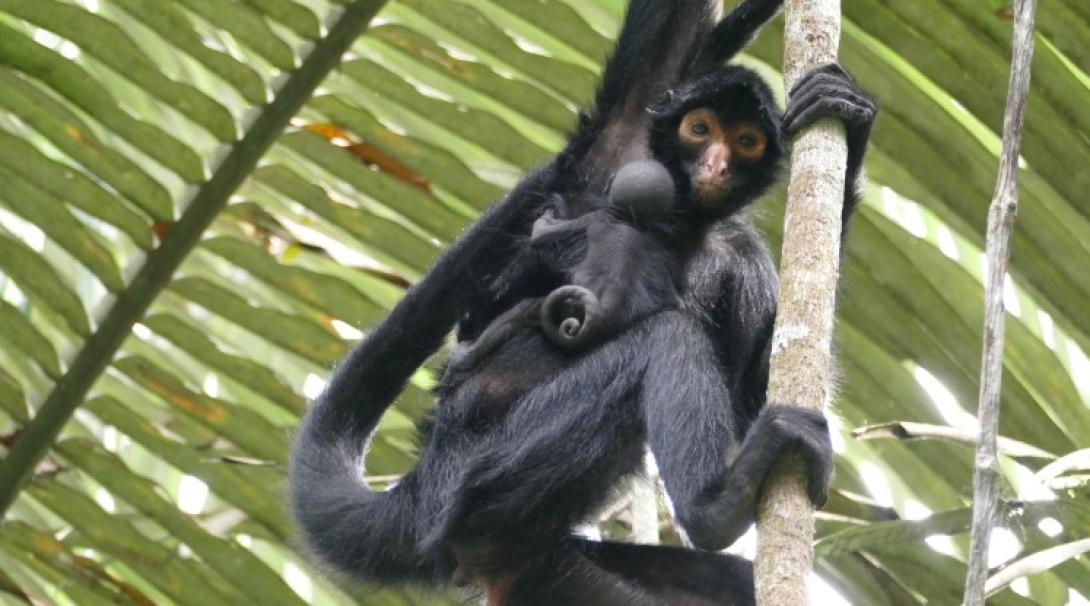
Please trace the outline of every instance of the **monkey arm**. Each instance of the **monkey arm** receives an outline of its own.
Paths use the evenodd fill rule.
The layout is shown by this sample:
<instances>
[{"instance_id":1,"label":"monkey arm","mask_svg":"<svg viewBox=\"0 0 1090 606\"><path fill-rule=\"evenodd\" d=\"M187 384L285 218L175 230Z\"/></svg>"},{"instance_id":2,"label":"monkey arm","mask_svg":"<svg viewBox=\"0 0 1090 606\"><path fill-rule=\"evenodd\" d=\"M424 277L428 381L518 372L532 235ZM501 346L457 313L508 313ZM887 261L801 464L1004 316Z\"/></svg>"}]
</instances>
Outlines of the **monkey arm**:
<instances>
[{"instance_id":1,"label":"monkey arm","mask_svg":"<svg viewBox=\"0 0 1090 606\"><path fill-rule=\"evenodd\" d=\"M450 356L446 369L446 374L463 372L475 368L479 362L495 350L506 341L518 330L525 327L537 325L539 321L541 302L540 298L524 299L492 320L484 330L472 341L458 344Z\"/></svg>"},{"instance_id":2,"label":"monkey arm","mask_svg":"<svg viewBox=\"0 0 1090 606\"><path fill-rule=\"evenodd\" d=\"M392 402L403 384L428 357L436 351L467 305L473 294L467 284L471 275L498 271L504 262L489 252L503 244L511 232L525 229L543 201L542 189L553 177L551 165L529 175L506 197L491 208L444 253L424 278L406 293L391 312L337 368L315 407L321 410L337 409L340 415L354 416L344 411L352 409L376 388L373 383L387 385L380 398ZM381 376L398 380L375 383L375 371L382 368ZM315 413L307 418L323 416Z\"/></svg>"},{"instance_id":3,"label":"monkey arm","mask_svg":"<svg viewBox=\"0 0 1090 606\"><path fill-rule=\"evenodd\" d=\"M744 533L754 518L759 491L769 468L789 450L801 453L807 465L812 500L819 505L824 502L833 456L824 417L819 413L779 406L764 407L772 329L775 315L776 275L768 252L754 233L735 231L729 247L705 258L702 271L721 278L715 302L706 301L702 304L711 307L713 323L690 326L662 337L676 340L661 346L667 348L656 357L671 363L650 367L645 385L644 403L648 426L648 438L679 521L693 543L701 548L722 549Z\"/></svg>"},{"instance_id":4,"label":"monkey arm","mask_svg":"<svg viewBox=\"0 0 1090 606\"><path fill-rule=\"evenodd\" d=\"M718 65L731 58L749 44L757 34L762 26L778 14L783 3L782 0L744 0L719 22L708 37L696 64L701 67Z\"/></svg>"},{"instance_id":5,"label":"monkey arm","mask_svg":"<svg viewBox=\"0 0 1090 606\"><path fill-rule=\"evenodd\" d=\"M694 544L702 548L722 549L746 530L737 507L721 507L732 461L736 460L740 448L742 428L734 410L736 404L717 360L715 346L700 324L694 319L679 315L679 321L648 343L657 362L649 366L641 397L647 428L647 438L666 489L673 503L676 518Z\"/></svg>"},{"instance_id":6,"label":"monkey arm","mask_svg":"<svg viewBox=\"0 0 1090 606\"><path fill-rule=\"evenodd\" d=\"M822 414L792 406L770 406L763 409L739 447L735 442L733 458L722 477L693 477L695 469L679 470L669 462L677 459L668 449L664 457L656 452L664 480L681 472L682 480L667 481L666 485L672 499L679 522L694 545L706 549L719 550L727 547L743 534L754 520L761 487L772 466L789 451L801 452L805 463L811 501L818 506L824 504L827 486L833 465L832 452L825 420ZM702 426L678 427L678 434L685 432L694 443L715 439L722 441L723 436ZM705 429L704 433L688 433Z\"/></svg>"},{"instance_id":7,"label":"monkey arm","mask_svg":"<svg viewBox=\"0 0 1090 606\"><path fill-rule=\"evenodd\" d=\"M544 241L556 238L571 237L576 237L578 232L583 232L592 224L603 221L604 210L592 211L574 218L557 218L552 210L548 210L534 222L531 234L531 241L538 246L544 245Z\"/></svg>"},{"instance_id":8,"label":"monkey arm","mask_svg":"<svg viewBox=\"0 0 1090 606\"><path fill-rule=\"evenodd\" d=\"M760 488L772 465L790 451L801 452L807 467L811 499L817 506L823 505L833 463L833 454L824 415L795 407L767 406L746 431L740 389L730 390L724 372L715 361L714 349L702 328L690 325L663 337L678 340L661 346L672 348L659 357L672 363L650 367L645 384L644 402L649 441L678 520L694 546L717 550L727 547L745 532L754 519Z\"/></svg>"}]
</instances>

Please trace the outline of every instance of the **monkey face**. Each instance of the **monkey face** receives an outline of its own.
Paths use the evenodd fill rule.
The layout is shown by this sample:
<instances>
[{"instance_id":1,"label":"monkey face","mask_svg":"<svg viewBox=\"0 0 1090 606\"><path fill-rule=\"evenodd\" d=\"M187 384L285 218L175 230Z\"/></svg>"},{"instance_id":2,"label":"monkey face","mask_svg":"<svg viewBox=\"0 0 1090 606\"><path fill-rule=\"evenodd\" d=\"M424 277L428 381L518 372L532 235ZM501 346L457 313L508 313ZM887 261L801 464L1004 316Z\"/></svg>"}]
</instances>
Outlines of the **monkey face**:
<instances>
[{"instance_id":1,"label":"monkey face","mask_svg":"<svg viewBox=\"0 0 1090 606\"><path fill-rule=\"evenodd\" d=\"M726 120L711 108L702 107L688 111L681 120L677 134L684 169L688 174L694 201L699 208L708 211L717 211L730 201L732 191L746 172L752 169L765 155L768 144L768 134L755 121L742 119Z\"/></svg>"},{"instance_id":2,"label":"monkey face","mask_svg":"<svg viewBox=\"0 0 1090 606\"><path fill-rule=\"evenodd\" d=\"M654 118L651 140L652 155L671 171L680 195L678 207L687 209L698 222L713 219L735 211L755 200L775 181L785 145L781 127L782 115L769 88L755 72L739 66L728 66L688 80L666 94L650 110Z\"/></svg>"}]
</instances>

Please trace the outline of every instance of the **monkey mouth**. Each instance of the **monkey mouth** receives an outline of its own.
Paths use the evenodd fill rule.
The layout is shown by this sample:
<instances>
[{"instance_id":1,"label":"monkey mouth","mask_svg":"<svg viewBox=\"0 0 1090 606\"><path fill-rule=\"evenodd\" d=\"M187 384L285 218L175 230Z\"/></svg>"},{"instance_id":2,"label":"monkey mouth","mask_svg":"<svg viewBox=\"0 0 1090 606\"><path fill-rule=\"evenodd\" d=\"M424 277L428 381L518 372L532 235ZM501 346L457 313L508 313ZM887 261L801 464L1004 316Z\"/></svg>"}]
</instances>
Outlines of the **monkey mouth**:
<instances>
[{"instance_id":1,"label":"monkey mouth","mask_svg":"<svg viewBox=\"0 0 1090 606\"><path fill-rule=\"evenodd\" d=\"M717 179L709 179L707 180L694 180L693 185L693 191L695 199L700 207L709 210L717 210L722 207L729 193L729 189L725 183Z\"/></svg>"}]
</instances>

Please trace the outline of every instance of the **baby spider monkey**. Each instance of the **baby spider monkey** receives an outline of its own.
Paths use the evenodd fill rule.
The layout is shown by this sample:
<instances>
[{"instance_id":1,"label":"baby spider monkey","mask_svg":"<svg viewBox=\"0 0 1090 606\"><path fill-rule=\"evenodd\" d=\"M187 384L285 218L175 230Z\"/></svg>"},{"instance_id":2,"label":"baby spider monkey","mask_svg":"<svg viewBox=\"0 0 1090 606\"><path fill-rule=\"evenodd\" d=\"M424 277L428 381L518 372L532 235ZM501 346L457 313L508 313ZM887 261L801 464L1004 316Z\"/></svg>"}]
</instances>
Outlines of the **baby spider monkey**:
<instances>
[{"instance_id":1,"label":"baby spider monkey","mask_svg":"<svg viewBox=\"0 0 1090 606\"><path fill-rule=\"evenodd\" d=\"M610 185L606 206L573 218L557 218L571 213L571 203L555 193L546 212L534 222L519 270L529 276L543 271L556 276L562 284L544 296L524 299L496 318L476 339L458 344L449 359L447 373L473 368L521 327L539 326L552 342L567 350L580 351L600 343L654 312L676 306L679 300L675 283L679 262L678 255L668 245L675 221L675 183L668 170L656 160L640 160L622 166Z\"/></svg>"}]
</instances>

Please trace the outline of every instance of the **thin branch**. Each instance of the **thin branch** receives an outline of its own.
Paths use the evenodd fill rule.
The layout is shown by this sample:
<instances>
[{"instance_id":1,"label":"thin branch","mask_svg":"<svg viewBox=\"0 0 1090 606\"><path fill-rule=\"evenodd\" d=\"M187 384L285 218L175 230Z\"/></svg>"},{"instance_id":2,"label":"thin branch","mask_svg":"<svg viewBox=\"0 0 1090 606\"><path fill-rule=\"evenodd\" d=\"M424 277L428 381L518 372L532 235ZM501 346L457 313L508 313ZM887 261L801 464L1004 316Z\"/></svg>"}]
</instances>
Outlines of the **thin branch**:
<instances>
[{"instance_id":1,"label":"thin branch","mask_svg":"<svg viewBox=\"0 0 1090 606\"><path fill-rule=\"evenodd\" d=\"M903 421L896 421L857 428L852 431L852 436L861 440L890 438L902 440L932 439L973 446L979 444L979 432L971 429L954 428L949 426ZM998 440L999 451L1008 457L1022 459L1056 459L1055 455L1029 444L999 435Z\"/></svg>"},{"instance_id":2,"label":"thin branch","mask_svg":"<svg viewBox=\"0 0 1090 606\"><path fill-rule=\"evenodd\" d=\"M1003 127L1003 147L996 190L989 211L986 241L987 273L985 292L984 336L978 416L981 426L981 434L975 458L973 516L968 570L964 600L965 606L983 606L988 568L986 563L1000 485L997 449L1004 339L1003 283L1007 272L1010 245L1018 203L1017 176L1021 136L1029 88L1034 39L1036 0L1016 0L1011 72L1007 104Z\"/></svg>"},{"instance_id":3,"label":"thin branch","mask_svg":"<svg viewBox=\"0 0 1090 606\"><path fill-rule=\"evenodd\" d=\"M86 341L64 375L58 380L19 440L0 464L0 519L12 503L40 460L46 455L59 433L109 364L137 322L172 278L176 270L198 243L207 228L223 209L232 195L283 131L289 122L368 25L386 0L359 0L347 6L330 28L327 36L315 46L259 115L244 137L235 144L207 181L201 185L193 199L158 248L149 254L143 265L109 310L96 330Z\"/></svg>"},{"instance_id":4,"label":"thin branch","mask_svg":"<svg viewBox=\"0 0 1090 606\"><path fill-rule=\"evenodd\" d=\"M631 528L631 542L643 544L659 544L659 526L658 503L656 490L657 484L655 478L641 474L636 474L631 480L630 488L631 500L625 514Z\"/></svg>"},{"instance_id":5,"label":"thin branch","mask_svg":"<svg viewBox=\"0 0 1090 606\"><path fill-rule=\"evenodd\" d=\"M871 551L894 550L911 543L922 541L932 535L955 535L967 531L971 523L972 511L969 507L935 513L921 520L893 520L881 522L871 522L863 526L845 529L826 536L815 543L815 552L823 557L854 551ZM1003 513L997 516L1000 525L1006 527L1013 523L1022 526L1029 526L1049 517L1059 517L1071 506L1069 501L1057 500L1032 502L1010 501L1000 503L999 511Z\"/></svg>"},{"instance_id":6,"label":"thin branch","mask_svg":"<svg viewBox=\"0 0 1090 606\"><path fill-rule=\"evenodd\" d=\"M768 402L822 410L831 390L832 335L836 288L838 278L842 207L844 196L847 148L841 124L827 119L804 131L793 143L781 262L782 283L772 347ZM813 569L813 511L802 481L802 463L794 456L777 465L764 485L758 512L759 527L755 568L757 603L767 606L808 604L807 580ZM840 0L789 0L785 2L784 73L788 90L807 70L836 60L840 31Z\"/></svg>"},{"instance_id":7,"label":"thin branch","mask_svg":"<svg viewBox=\"0 0 1090 606\"><path fill-rule=\"evenodd\" d=\"M1090 470L1090 448L1087 448L1074 451L1063 456L1040 469L1035 475L1035 480L1042 484L1046 484L1059 476L1075 470Z\"/></svg>"},{"instance_id":8,"label":"thin branch","mask_svg":"<svg viewBox=\"0 0 1090 606\"><path fill-rule=\"evenodd\" d=\"M1077 557L1090 551L1090 539L1080 540L1040 551L1012 563L1007 566L988 579L984 587L985 596L989 597L1005 588L1016 579L1046 571L1066 561Z\"/></svg>"}]
</instances>

